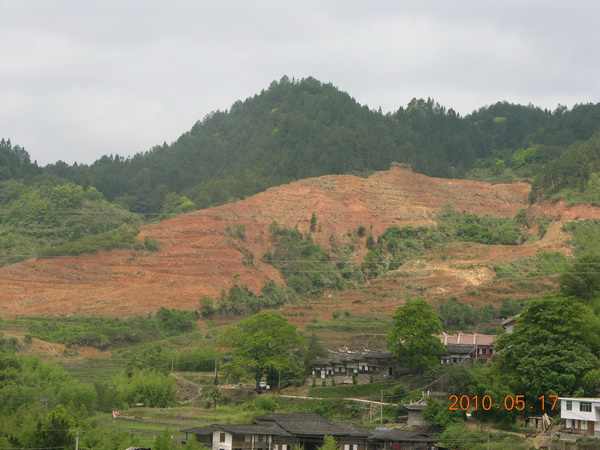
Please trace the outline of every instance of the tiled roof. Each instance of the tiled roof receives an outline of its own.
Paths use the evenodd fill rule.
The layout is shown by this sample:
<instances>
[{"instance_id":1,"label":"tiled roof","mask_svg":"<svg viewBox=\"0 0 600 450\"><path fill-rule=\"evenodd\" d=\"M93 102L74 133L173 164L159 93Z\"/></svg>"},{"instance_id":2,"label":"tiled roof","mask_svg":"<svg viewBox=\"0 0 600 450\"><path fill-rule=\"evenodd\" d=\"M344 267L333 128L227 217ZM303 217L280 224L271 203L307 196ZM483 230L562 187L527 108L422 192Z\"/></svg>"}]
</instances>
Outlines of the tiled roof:
<instances>
[{"instance_id":1,"label":"tiled roof","mask_svg":"<svg viewBox=\"0 0 600 450\"><path fill-rule=\"evenodd\" d=\"M205 427L198 427L182 430L180 431L184 432L202 435L210 435L216 432L228 432L235 435L250 435L248 434L261 435L290 436L292 435L274 423L263 423L255 425L239 425L219 424L215 424Z\"/></svg>"},{"instance_id":2,"label":"tiled roof","mask_svg":"<svg viewBox=\"0 0 600 450\"><path fill-rule=\"evenodd\" d=\"M343 352L328 350L328 357L320 357L313 360L312 364L340 364L343 362L357 362L375 359L392 359L393 357L392 352L374 351L370 350L362 351L353 351Z\"/></svg>"},{"instance_id":3,"label":"tiled roof","mask_svg":"<svg viewBox=\"0 0 600 450\"><path fill-rule=\"evenodd\" d=\"M216 431L220 429L213 426L207 426L205 427L197 427L181 430L182 432L195 434L202 435L211 435Z\"/></svg>"},{"instance_id":4,"label":"tiled roof","mask_svg":"<svg viewBox=\"0 0 600 450\"><path fill-rule=\"evenodd\" d=\"M505 319L501 324L503 327L509 325L509 324L513 324L517 322L518 318L522 317L521 316L520 314L515 315L515 316Z\"/></svg>"},{"instance_id":5,"label":"tiled roof","mask_svg":"<svg viewBox=\"0 0 600 450\"><path fill-rule=\"evenodd\" d=\"M417 402L413 403L405 404L402 405L405 409L415 411L420 411L424 410L427 406L427 403L423 402Z\"/></svg>"},{"instance_id":6,"label":"tiled roof","mask_svg":"<svg viewBox=\"0 0 600 450\"><path fill-rule=\"evenodd\" d=\"M400 429L384 429L372 430L355 426L349 423L338 423L330 421L316 414L310 413L282 414L270 413L259 417L255 425L238 425L218 424L181 430L183 432L201 435L210 435L216 432L227 432L237 435L246 435L250 434L257 435L292 436L322 436L329 435L337 437L356 437L378 441L417 442L435 442L440 440L426 434ZM408 409L422 410L427 404L422 403L415 403L408 405L403 405Z\"/></svg>"},{"instance_id":7,"label":"tiled roof","mask_svg":"<svg viewBox=\"0 0 600 450\"><path fill-rule=\"evenodd\" d=\"M328 420L316 414L310 413L282 414L270 413L257 418L258 422L269 421L274 422L289 433L299 436L322 436L326 435L339 436L350 436L365 437L369 435L369 430L360 428L348 423L336 423Z\"/></svg>"},{"instance_id":8,"label":"tiled roof","mask_svg":"<svg viewBox=\"0 0 600 450\"><path fill-rule=\"evenodd\" d=\"M443 334L438 336L438 337L444 345L452 344L469 345L490 345L494 342L497 337L496 335L470 334L459 333L455 335L450 335L445 333Z\"/></svg>"}]
</instances>

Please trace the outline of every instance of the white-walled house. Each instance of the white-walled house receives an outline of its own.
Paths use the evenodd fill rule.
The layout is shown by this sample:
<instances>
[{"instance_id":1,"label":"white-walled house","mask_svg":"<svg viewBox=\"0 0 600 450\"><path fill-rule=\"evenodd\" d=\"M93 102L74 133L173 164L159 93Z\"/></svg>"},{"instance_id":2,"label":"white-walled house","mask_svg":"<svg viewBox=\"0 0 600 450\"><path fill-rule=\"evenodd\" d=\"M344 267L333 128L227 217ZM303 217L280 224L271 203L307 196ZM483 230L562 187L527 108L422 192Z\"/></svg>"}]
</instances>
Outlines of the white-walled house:
<instances>
[{"instance_id":1,"label":"white-walled house","mask_svg":"<svg viewBox=\"0 0 600 450\"><path fill-rule=\"evenodd\" d=\"M566 427L573 430L574 433L581 434L589 436L600 437L600 398L564 398L559 398L561 404L560 413L562 419L566 420Z\"/></svg>"}]
</instances>

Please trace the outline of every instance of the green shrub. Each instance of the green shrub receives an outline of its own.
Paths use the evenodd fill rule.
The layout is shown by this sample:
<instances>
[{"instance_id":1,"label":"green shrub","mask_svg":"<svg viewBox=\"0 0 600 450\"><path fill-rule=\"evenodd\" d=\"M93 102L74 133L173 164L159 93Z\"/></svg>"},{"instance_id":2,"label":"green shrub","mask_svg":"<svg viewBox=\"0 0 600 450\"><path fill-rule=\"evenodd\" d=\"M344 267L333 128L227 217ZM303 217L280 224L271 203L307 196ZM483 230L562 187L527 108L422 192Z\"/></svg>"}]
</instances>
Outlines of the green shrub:
<instances>
[{"instance_id":1,"label":"green shrub","mask_svg":"<svg viewBox=\"0 0 600 450\"><path fill-rule=\"evenodd\" d=\"M181 371L213 372L218 364L222 357L222 353L214 348L194 348L196 349L185 350L177 354L175 361L176 370Z\"/></svg>"},{"instance_id":2,"label":"green shrub","mask_svg":"<svg viewBox=\"0 0 600 450\"><path fill-rule=\"evenodd\" d=\"M112 378L109 384L112 391L115 397L115 402L125 405L141 403L148 407L159 407L163 408L177 405L177 392L175 386L175 381L172 377L150 369L144 369L138 371L128 372L124 372Z\"/></svg>"}]
</instances>

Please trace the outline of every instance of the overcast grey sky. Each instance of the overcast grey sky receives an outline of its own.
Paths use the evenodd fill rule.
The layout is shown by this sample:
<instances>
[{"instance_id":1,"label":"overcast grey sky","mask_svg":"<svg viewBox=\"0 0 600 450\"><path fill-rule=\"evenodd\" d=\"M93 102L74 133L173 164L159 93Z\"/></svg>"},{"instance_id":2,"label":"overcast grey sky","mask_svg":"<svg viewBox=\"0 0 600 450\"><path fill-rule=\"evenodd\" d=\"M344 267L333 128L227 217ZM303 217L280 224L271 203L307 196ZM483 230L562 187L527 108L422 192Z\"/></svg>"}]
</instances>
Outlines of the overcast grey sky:
<instances>
[{"instance_id":1,"label":"overcast grey sky","mask_svg":"<svg viewBox=\"0 0 600 450\"><path fill-rule=\"evenodd\" d=\"M258 93L283 76L302 78L310 76L333 84L370 108L393 112L415 97L431 98L464 114L501 100L553 109L559 104L600 102L600 1L460 0L419 1L385 0L31 0L0 0L0 136L20 145L41 165L58 161L90 163L107 153L129 156L149 150L152 146L173 141L211 111L228 109L232 103Z\"/></svg>"}]
</instances>

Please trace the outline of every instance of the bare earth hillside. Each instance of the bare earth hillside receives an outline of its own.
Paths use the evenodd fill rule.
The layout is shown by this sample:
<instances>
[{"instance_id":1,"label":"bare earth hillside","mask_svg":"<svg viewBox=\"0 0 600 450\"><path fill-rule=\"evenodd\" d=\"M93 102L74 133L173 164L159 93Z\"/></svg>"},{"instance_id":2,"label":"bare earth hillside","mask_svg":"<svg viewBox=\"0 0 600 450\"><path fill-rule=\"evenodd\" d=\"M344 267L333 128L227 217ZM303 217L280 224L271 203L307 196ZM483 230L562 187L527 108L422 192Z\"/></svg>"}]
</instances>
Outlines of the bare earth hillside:
<instances>
[{"instance_id":1,"label":"bare earth hillside","mask_svg":"<svg viewBox=\"0 0 600 450\"><path fill-rule=\"evenodd\" d=\"M151 237L163 244L158 253L138 253L130 251L113 251L96 255L30 260L0 269L0 317L28 315L91 315L124 316L153 314L160 306L185 309L197 308L202 295L217 297L235 283L246 285L257 293L269 279L284 284L275 268L259 260L270 247L269 225L276 220L280 226L297 227L303 232L308 232L312 213L317 215L317 228L312 237L327 248L334 242L345 242L361 224L376 236L391 225L432 225L437 212L450 203L457 210L512 218L520 208L527 207L529 184L495 185L472 181L430 178L396 166L389 171L376 173L368 178L352 176L327 176L304 180L273 188L245 200L180 216L143 228L138 238ZM569 207L559 202L535 205L530 210L536 215L546 215L560 220L552 225L545 238L534 244L515 247L456 244L440 252L429 254L363 289L342 293L327 293L314 304L323 306L323 314L331 314L331 302L357 312L366 305L377 301L379 312L393 311L409 292L430 299L459 295L475 303L499 297L493 291L494 282L493 263L535 255L538 250L570 252L560 228L560 221L582 218L600 218L600 209L592 207ZM357 260L365 252L361 244L356 251Z\"/></svg>"}]
</instances>

